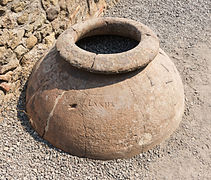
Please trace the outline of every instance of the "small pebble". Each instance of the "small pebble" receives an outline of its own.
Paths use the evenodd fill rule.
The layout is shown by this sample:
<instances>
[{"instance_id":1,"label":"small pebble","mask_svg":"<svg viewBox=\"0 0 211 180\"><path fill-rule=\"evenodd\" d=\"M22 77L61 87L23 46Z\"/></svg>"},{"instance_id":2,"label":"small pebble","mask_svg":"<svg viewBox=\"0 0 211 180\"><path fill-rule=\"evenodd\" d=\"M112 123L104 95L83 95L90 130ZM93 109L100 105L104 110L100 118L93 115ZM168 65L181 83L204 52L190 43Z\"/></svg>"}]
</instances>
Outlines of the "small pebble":
<instances>
[{"instance_id":1,"label":"small pebble","mask_svg":"<svg viewBox=\"0 0 211 180\"><path fill-rule=\"evenodd\" d=\"M26 44L27 48L29 49L33 48L36 44L38 40L37 39L34 35L31 35L28 39L27 37Z\"/></svg>"}]
</instances>

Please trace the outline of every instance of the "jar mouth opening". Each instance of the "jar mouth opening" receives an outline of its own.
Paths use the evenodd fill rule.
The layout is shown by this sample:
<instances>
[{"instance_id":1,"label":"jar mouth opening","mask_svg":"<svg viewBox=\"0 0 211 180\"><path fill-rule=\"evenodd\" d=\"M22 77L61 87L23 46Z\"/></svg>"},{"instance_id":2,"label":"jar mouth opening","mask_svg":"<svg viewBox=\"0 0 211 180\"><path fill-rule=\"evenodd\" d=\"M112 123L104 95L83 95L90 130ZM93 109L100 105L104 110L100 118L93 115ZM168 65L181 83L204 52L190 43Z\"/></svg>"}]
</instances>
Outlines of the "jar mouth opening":
<instances>
[{"instance_id":1,"label":"jar mouth opening","mask_svg":"<svg viewBox=\"0 0 211 180\"><path fill-rule=\"evenodd\" d=\"M140 42L131 38L118 35L110 35L104 34L106 35L100 35L86 36L82 38L79 39L75 44L80 48L86 51L88 51L97 54L115 54L129 51L136 47L139 43Z\"/></svg>"},{"instance_id":2,"label":"jar mouth opening","mask_svg":"<svg viewBox=\"0 0 211 180\"><path fill-rule=\"evenodd\" d=\"M93 72L97 73L110 74L122 73L132 71L144 67L154 59L157 54L159 50L159 41L157 37L152 30L151 30L146 26L138 22L131 20L123 18L95 18L90 20L79 23L74 25L64 32L58 39L56 43L56 47L62 57L72 65L78 68L81 68ZM101 53L89 51L85 48L81 48L80 45L78 47L79 42L85 39L95 38L100 37L99 43L102 43L102 37L108 36L113 37L119 36L123 39L129 39L135 43L128 49L118 52L110 53Z\"/></svg>"},{"instance_id":3,"label":"jar mouth opening","mask_svg":"<svg viewBox=\"0 0 211 180\"><path fill-rule=\"evenodd\" d=\"M97 54L113 54L125 52L130 50L134 48L140 43L141 39L141 33L136 26L127 22L104 20L106 21L100 21L94 25L90 23L90 24L85 25L87 26L82 28L81 29L77 27L75 29L77 33L77 37L75 39L75 43L76 45L84 50Z\"/></svg>"}]
</instances>

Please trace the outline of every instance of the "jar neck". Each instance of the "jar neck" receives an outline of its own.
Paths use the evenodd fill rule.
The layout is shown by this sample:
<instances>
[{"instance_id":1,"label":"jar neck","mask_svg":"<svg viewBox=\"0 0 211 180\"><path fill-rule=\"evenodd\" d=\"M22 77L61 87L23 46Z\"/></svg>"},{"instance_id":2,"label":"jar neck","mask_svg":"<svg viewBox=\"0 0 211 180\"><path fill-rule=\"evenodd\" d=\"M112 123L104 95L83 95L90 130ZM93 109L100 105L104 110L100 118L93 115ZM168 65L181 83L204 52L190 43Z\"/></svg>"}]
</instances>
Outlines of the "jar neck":
<instances>
[{"instance_id":1,"label":"jar neck","mask_svg":"<svg viewBox=\"0 0 211 180\"><path fill-rule=\"evenodd\" d=\"M153 60L157 54L159 50L159 41L157 37L152 30L151 30L146 26L140 23L135 21L122 18L97 18L82 22L77 24L71 27L67 30L61 35L59 37L56 43L56 47L62 57L73 66L97 73L109 74L122 73L132 71L145 66ZM123 52L114 54L98 54L84 50L77 46L76 43L77 41L86 37L96 36L97 35L116 35L130 38L135 40L139 42L136 47L128 51Z\"/></svg>"}]
</instances>

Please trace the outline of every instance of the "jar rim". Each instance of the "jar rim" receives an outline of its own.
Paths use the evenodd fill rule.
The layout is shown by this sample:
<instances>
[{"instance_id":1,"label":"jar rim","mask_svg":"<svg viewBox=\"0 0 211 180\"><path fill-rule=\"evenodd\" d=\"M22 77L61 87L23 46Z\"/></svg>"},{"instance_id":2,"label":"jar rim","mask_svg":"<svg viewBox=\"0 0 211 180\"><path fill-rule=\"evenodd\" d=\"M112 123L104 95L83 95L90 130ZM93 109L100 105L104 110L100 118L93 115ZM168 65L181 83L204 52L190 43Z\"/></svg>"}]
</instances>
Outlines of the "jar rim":
<instances>
[{"instance_id":1,"label":"jar rim","mask_svg":"<svg viewBox=\"0 0 211 180\"><path fill-rule=\"evenodd\" d=\"M149 28L141 23L133 20L122 18L114 18L108 17L106 18L95 18L85 21L79 23L72 26L60 35L56 43L56 47L59 52L60 56L62 57L73 66L92 72L98 73L109 74L122 73L132 71L144 67L152 61L158 53L159 49L159 41L157 37L153 31ZM84 50L80 48L76 45L76 42L85 37L94 36L97 35L117 35L131 38L136 40L140 43L131 50L119 53L111 54L98 54Z\"/></svg>"}]
</instances>

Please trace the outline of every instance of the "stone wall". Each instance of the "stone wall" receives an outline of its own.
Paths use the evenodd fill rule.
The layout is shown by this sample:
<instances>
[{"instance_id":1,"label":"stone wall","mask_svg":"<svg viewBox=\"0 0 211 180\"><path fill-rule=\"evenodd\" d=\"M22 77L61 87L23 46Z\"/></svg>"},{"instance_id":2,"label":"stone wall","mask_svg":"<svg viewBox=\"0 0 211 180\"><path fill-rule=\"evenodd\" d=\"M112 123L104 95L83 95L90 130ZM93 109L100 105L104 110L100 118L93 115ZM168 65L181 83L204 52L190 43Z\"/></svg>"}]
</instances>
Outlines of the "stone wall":
<instances>
[{"instance_id":1,"label":"stone wall","mask_svg":"<svg viewBox=\"0 0 211 180\"><path fill-rule=\"evenodd\" d=\"M30 72L32 67L37 60L41 58L46 51L52 46L56 38L66 29L72 24L93 17L101 16L106 8L113 5L120 0L46 0L0 0L0 100L9 92L14 92L18 89Z\"/></svg>"}]
</instances>

